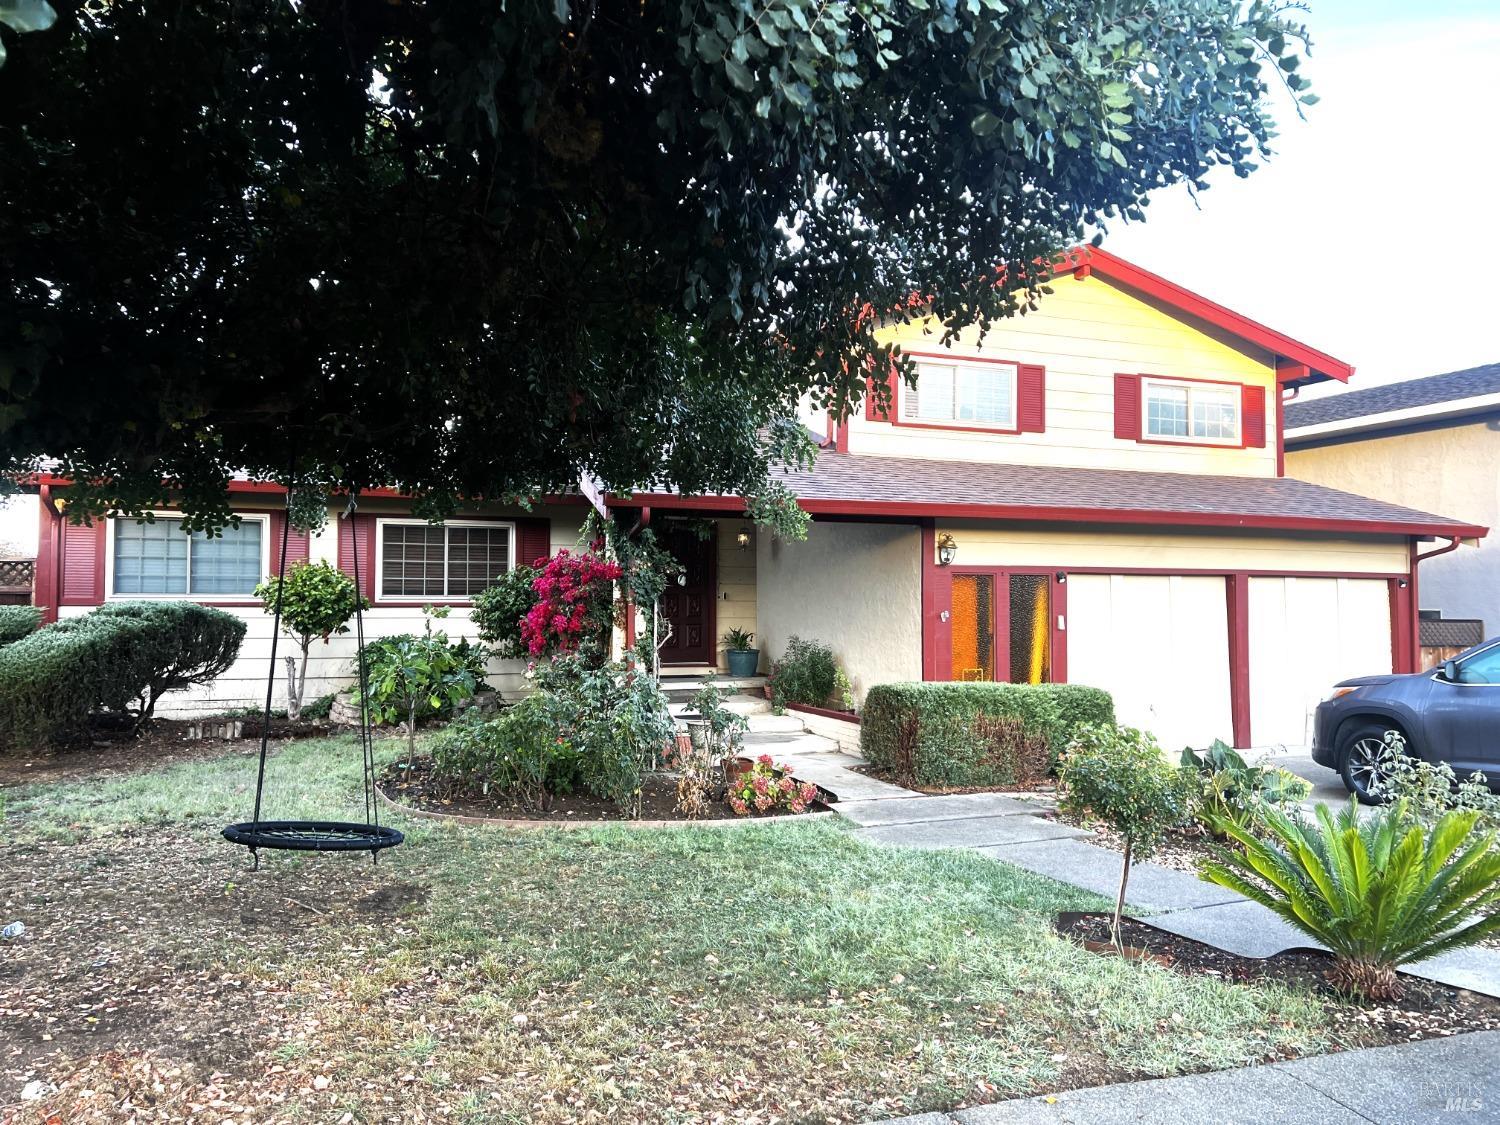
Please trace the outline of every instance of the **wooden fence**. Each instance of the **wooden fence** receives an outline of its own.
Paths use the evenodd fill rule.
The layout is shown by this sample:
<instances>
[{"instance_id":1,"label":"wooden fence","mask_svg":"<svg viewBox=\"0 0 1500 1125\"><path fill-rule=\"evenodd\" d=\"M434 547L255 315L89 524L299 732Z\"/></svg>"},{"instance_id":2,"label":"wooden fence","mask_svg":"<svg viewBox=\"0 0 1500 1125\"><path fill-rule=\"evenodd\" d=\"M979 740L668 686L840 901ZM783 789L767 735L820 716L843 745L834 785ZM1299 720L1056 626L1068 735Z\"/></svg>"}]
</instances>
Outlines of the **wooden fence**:
<instances>
[{"instance_id":1,"label":"wooden fence","mask_svg":"<svg viewBox=\"0 0 1500 1125\"><path fill-rule=\"evenodd\" d=\"M29 604L33 601L34 559L0 559L0 604Z\"/></svg>"}]
</instances>

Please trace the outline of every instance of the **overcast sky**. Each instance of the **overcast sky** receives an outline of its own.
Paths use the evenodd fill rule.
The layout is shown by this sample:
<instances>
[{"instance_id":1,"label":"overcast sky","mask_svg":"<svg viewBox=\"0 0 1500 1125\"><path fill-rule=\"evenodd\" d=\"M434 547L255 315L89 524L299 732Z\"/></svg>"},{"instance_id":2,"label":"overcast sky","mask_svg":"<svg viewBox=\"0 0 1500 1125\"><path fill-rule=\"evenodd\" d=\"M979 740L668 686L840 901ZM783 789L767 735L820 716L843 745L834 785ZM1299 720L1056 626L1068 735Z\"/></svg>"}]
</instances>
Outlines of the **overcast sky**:
<instances>
[{"instance_id":1,"label":"overcast sky","mask_svg":"<svg viewBox=\"0 0 1500 1125\"><path fill-rule=\"evenodd\" d=\"M1500 69L1500 0L1313 0L1308 16L1314 51L1303 69L1321 100L1301 123L1284 102L1276 158L1245 180L1222 176L1194 207L1184 190L1159 194L1148 208L1146 222L1110 232L1107 249L1356 366L1352 388L1500 361L1500 284L1489 270L1500 257L1500 129L1495 125L1497 73Z\"/></svg>"}]
</instances>

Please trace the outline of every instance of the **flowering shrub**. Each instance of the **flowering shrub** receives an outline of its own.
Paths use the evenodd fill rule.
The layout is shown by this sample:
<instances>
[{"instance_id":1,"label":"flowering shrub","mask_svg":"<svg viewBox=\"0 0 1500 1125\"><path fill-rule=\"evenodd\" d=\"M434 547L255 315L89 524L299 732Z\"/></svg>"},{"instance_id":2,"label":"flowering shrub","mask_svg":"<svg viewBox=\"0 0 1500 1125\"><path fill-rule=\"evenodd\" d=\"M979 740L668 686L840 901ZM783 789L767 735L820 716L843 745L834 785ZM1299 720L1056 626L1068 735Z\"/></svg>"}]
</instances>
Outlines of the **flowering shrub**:
<instances>
[{"instance_id":1,"label":"flowering shrub","mask_svg":"<svg viewBox=\"0 0 1500 1125\"><path fill-rule=\"evenodd\" d=\"M727 802L735 813L742 816L757 813L763 814L784 808L793 813L804 813L818 796L818 788L810 782L797 782L791 775L791 766L775 766L769 753L758 757L751 770L738 776L729 786Z\"/></svg>"},{"instance_id":2,"label":"flowering shrub","mask_svg":"<svg viewBox=\"0 0 1500 1125\"><path fill-rule=\"evenodd\" d=\"M520 621L521 641L527 653L534 657L576 652L601 659L607 649L607 638L613 616L613 584L623 574L619 565L592 554L573 554L563 550L537 571L532 583L537 600Z\"/></svg>"}]
</instances>

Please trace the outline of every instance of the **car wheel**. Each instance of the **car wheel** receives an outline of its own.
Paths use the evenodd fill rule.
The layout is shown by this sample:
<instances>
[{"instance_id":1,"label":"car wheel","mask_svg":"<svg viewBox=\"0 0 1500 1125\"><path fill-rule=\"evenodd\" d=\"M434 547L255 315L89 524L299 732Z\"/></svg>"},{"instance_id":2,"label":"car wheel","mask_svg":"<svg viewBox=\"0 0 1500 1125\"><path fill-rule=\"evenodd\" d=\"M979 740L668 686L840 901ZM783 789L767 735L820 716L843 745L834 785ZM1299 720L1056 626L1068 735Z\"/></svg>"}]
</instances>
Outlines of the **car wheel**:
<instances>
[{"instance_id":1,"label":"car wheel","mask_svg":"<svg viewBox=\"0 0 1500 1125\"><path fill-rule=\"evenodd\" d=\"M1384 802L1384 798L1377 796L1372 790L1372 784L1379 775L1379 760L1385 751L1384 734L1391 726L1375 723L1366 723L1353 726L1344 732L1340 737L1339 771L1347 790L1363 804L1376 805Z\"/></svg>"}]
</instances>

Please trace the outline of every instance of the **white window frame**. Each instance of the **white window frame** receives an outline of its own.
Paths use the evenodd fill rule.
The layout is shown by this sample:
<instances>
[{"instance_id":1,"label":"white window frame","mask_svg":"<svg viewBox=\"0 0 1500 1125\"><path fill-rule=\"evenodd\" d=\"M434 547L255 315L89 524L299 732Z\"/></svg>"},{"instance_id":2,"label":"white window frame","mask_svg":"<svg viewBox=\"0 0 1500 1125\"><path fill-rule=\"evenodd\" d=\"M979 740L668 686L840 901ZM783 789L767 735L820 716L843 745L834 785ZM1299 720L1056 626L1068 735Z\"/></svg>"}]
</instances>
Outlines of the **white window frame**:
<instances>
[{"instance_id":1,"label":"white window frame","mask_svg":"<svg viewBox=\"0 0 1500 1125\"><path fill-rule=\"evenodd\" d=\"M115 593L115 550L117 521L132 517L109 517L106 522L104 576L105 601L188 601L204 604L235 604L258 603L251 592L227 594L191 594L191 551L189 547L186 576L187 592L180 594ZM257 522L262 525L260 574L257 584L271 574L270 565L270 513L237 513L241 523ZM181 522L185 517L179 512L161 510L150 513L156 521L169 520Z\"/></svg>"},{"instance_id":2,"label":"white window frame","mask_svg":"<svg viewBox=\"0 0 1500 1125\"><path fill-rule=\"evenodd\" d=\"M989 420L941 419L907 416L906 411L912 392L911 388L902 383L898 389L895 419L898 425L969 429L1010 433L1019 431L1019 399L1020 365L1014 362L957 356L943 357L922 355L913 357L918 373L918 388L916 392L919 408L921 401L920 381L922 369L928 367L950 367L954 369L956 380L958 370L965 368L992 374L1001 369L1008 369L1010 383L1008 400L1009 420L1005 422Z\"/></svg>"},{"instance_id":3,"label":"white window frame","mask_svg":"<svg viewBox=\"0 0 1500 1125\"><path fill-rule=\"evenodd\" d=\"M436 525L422 519L378 517L376 521L376 537L374 563L375 575L375 602L383 603L420 605L427 604L452 605L470 605L472 600L471 596L451 597L447 595L430 596L387 594L384 587L384 549L386 528L395 525L452 528L479 528L492 530L505 529L509 536L507 572L516 568L517 528L515 521L501 520L448 520ZM443 581L446 590L449 580L449 563L448 542L445 535L443 567Z\"/></svg>"},{"instance_id":4,"label":"white window frame","mask_svg":"<svg viewBox=\"0 0 1500 1125\"><path fill-rule=\"evenodd\" d=\"M1242 385L1211 380L1200 380L1143 376L1141 380L1141 395L1140 412L1142 439L1151 442L1176 443L1235 448L1242 448L1244 440L1244 393ZM1234 436L1229 438L1196 436L1192 433L1194 388L1210 389L1217 394L1229 394L1234 400ZM1188 434L1154 434L1150 429L1150 399L1154 388L1175 390L1186 389Z\"/></svg>"}]
</instances>

